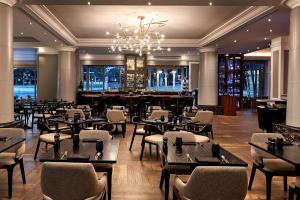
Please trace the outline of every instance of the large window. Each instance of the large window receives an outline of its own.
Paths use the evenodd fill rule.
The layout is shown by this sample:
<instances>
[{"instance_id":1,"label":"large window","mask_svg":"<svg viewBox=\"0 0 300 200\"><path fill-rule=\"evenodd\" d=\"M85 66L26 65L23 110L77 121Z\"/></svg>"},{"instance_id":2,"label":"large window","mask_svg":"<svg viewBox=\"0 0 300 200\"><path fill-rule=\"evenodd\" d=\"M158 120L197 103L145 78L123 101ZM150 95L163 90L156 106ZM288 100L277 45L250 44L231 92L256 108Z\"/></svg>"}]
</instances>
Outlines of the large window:
<instances>
[{"instance_id":1,"label":"large window","mask_svg":"<svg viewBox=\"0 0 300 200\"><path fill-rule=\"evenodd\" d=\"M20 98L22 97L24 99L29 97L35 99L36 97L36 83L37 73L36 68L32 68L34 67L30 68L14 68L14 96L18 97L16 98Z\"/></svg>"},{"instance_id":2,"label":"large window","mask_svg":"<svg viewBox=\"0 0 300 200\"><path fill-rule=\"evenodd\" d=\"M245 80L244 87L243 96L247 97L251 97L255 98L260 97L267 96L268 70L267 62L263 61L245 61L244 64L244 76Z\"/></svg>"},{"instance_id":3,"label":"large window","mask_svg":"<svg viewBox=\"0 0 300 200\"><path fill-rule=\"evenodd\" d=\"M182 91L182 84L185 79L188 80L188 71L189 67L187 66L147 66L147 76L146 87L148 90L157 91Z\"/></svg>"},{"instance_id":4,"label":"large window","mask_svg":"<svg viewBox=\"0 0 300 200\"><path fill-rule=\"evenodd\" d=\"M97 65L95 66L89 65L84 65L83 68L83 80L84 90L87 91L101 91L110 90L121 89L121 91L124 87L124 66L114 65L107 65L101 66Z\"/></svg>"}]
</instances>

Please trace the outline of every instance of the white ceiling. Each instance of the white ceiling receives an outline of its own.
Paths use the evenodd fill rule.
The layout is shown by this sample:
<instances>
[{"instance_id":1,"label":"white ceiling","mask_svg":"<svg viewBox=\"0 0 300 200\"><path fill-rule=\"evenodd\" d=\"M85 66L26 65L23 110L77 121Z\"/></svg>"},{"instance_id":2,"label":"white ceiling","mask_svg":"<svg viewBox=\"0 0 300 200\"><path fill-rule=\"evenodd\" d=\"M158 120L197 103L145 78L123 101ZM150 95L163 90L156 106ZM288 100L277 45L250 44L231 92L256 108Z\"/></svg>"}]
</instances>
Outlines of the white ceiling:
<instances>
[{"instance_id":1,"label":"white ceiling","mask_svg":"<svg viewBox=\"0 0 300 200\"><path fill-rule=\"evenodd\" d=\"M111 38L104 33L107 31L114 33L120 32L117 22L120 21L123 26L132 26L137 27L139 23L137 16L146 16L154 12L158 20L168 20L167 24L161 30L167 37L169 39L198 39L208 33L217 26L223 23L245 9L247 7L241 7L201 6L47 6L52 13L77 37L82 38Z\"/></svg>"}]
</instances>

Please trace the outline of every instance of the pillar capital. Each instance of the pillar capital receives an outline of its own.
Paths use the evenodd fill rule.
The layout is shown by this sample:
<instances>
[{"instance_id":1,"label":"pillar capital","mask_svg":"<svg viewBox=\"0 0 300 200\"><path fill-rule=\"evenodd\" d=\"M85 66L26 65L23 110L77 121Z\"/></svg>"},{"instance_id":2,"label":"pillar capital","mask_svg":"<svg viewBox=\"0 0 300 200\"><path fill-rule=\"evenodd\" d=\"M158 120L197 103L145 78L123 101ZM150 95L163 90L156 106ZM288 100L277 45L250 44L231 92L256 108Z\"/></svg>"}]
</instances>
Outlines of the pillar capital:
<instances>
[{"instance_id":1,"label":"pillar capital","mask_svg":"<svg viewBox=\"0 0 300 200\"><path fill-rule=\"evenodd\" d=\"M216 48L212 47L203 47L199 48L199 50L200 53L211 52L217 52Z\"/></svg>"},{"instance_id":2,"label":"pillar capital","mask_svg":"<svg viewBox=\"0 0 300 200\"><path fill-rule=\"evenodd\" d=\"M5 4L11 7L15 5L17 2L17 0L0 0L0 4L1 3Z\"/></svg>"},{"instance_id":3,"label":"pillar capital","mask_svg":"<svg viewBox=\"0 0 300 200\"><path fill-rule=\"evenodd\" d=\"M293 9L300 6L300 0L282 0L281 4L290 8Z\"/></svg>"},{"instance_id":4,"label":"pillar capital","mask_svg":"<svg viewBox=\"0 0 300 200\"><path fill-rule=\"evenodd\" d=\"M64 51L75 52L77 48L73 46L66 46L58 48L59 51Z\"/></svg>"}]
</instances>

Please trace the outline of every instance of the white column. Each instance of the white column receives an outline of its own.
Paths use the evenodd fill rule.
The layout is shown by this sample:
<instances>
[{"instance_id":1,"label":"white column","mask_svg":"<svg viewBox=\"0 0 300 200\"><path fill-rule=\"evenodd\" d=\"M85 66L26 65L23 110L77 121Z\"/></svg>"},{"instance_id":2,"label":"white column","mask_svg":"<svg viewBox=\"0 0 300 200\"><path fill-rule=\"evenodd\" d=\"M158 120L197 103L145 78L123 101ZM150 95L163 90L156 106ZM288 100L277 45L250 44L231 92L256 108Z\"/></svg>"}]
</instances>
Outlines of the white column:
<instances>
[{"instance_id":1,"label":"white column","mask_svg":"<svg viewBox=\"0 0 300 200\"><path fill-rule=\"evenodd\" d=\"M215 49L211 48L203 48L201 49L200 50L200 61L198 83L198 104L201 105L217 105L218 103L218 55Z\"/></svg>"},{"instance_id":2,"label":"white column","mask_svg":"<svg viewBox=\"0 0 300 200\"><path fill-rule=\"evenodd\" d=\"M270 84L271 82L270 89L270 98L280 98L287 91L284 91L285 73L285 64L287 60L288 62L288 58L289 57L285 56L285 51L288 51L289 47L289 37L285 36L284 37L280 37L272 39L271 44L271 53L272 51L271 58L271 76Z\"/></svg>"},{"instance_id":3,"label":"white column","mask_svg":"<svg viewBox=\"0 0 300 200\"><path fill-rule=\"evenodd\" d=\"M198 80L199 76L198 78L199 70L199 62L189 62L189 90L192 90L198 88Z\"/></svg>"},{"instance_id":4,"label":"white column","mask_svg":"<svg viewBox=\"0 0 300 200\"><path fill-rule=\"evenodd\" d=\"M283 3L291 8L290 25L290 41L289 66L288 81L287 110L287 114L286 123L289 125L299 127L300 125L300 108L299 104L300 94L300 64L299 66L300 60L300 4L300 0L288 0Z\"/></svg>"},{"instance_id":5,"label":"white column","mask_svg":"<svg viewBox=\"0 0 300 200\"><path fill-rule=\"evenodd\" d=\"M66 100L71 102L76 100L76 92L77 88L76 81L76 67L75 48L71 47L66 47L61 49L60 48L58 59L58 79L57 98L60 99Z\"/></svg>"},{"instance_id":6,"label":"white column","mask_svg":"<svg viewBox=\"0 0 300 200\"><path fill-rule=\"evenodd\" d=\"M7 1L1 0L0 3L0 89L1 93L0 104L0 123L8 122L14 120L13 114L14 115L13 80L13 10L12 6L14 5L15 1Z\"/></svg>"}]
</instances>

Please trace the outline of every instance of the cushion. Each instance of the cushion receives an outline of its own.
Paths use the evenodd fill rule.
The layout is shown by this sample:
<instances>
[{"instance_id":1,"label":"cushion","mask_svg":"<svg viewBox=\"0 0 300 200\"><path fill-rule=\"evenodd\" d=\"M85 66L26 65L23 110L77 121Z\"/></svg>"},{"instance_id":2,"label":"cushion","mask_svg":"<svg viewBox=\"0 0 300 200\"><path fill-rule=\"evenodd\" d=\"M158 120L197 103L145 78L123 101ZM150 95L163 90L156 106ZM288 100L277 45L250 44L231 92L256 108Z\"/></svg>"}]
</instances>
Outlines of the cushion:
<instances>
[{"instance_id":1,"label":"cushion","mask_svg":"<svg viewBox=\"0 0 300 200\"><path fill-rule=\"evenodd\" d=\"M295 169L294 165L287 163L287 162L280 159L273 159L265 158L267 159L263 159L264 168L265 170L274 171L295 171Z\"/></svg>"},{"instance_id":2,"label":"cushion","mask_svg":"<svg viewBox=\"0 0 300 200\"><path fill-rule=\"evenodd\" d=\"M140 128L136 130L136 133L143 134L145 134L145 130L142 128Z\"/></svg>"},{"instance_id":3,"label":"cushion","mask_svg":"<svg viewBox=\"0 0 300 200\"><path fill-rule=\"evenodd\" d=\"M54 143L54 136L57 134L55 133L50 133L46 134L40 135L40 140L44 142L50 143ZM60 134L60 140L69 139L71 138L71 135L64 134Z\"/></svg>"},{"instance_id":4,"label":"cushion","mask_svg":"<svg viewBox=\"0 0 300 200\"><path fill-rule=\"evenodd\" d=\"M149 142L153 144L158 144L163 141L163 135L158 134L154 134L154 135L147 136L145 137L145 141Z\"/></svg>"},{"instance_id":5,"label":"cushion","mask_svg":"<svg viewBox=\"0 0 300 200\"><path fill-rule=\"evenodd\" d=\"M15 163L16 153L8 152L2 152L4 153L0 153L0 166L7 165L11 165Z\"/></svg>"},{"instance_id":6,"label":"cushion","mask_svg":"<svg viewBox=\"0 0 300 200\"><path fill-rule=\"evenodd\" d=\"M202 143L206 143L210 141L210 139L209 138L205 136L199 135L194 134L196 142Z\"/></svg>"}]
</instances>

